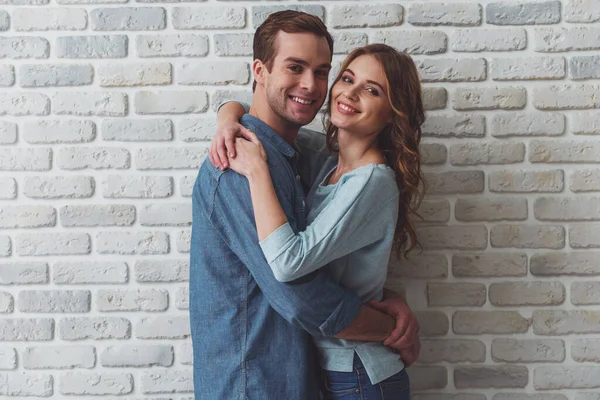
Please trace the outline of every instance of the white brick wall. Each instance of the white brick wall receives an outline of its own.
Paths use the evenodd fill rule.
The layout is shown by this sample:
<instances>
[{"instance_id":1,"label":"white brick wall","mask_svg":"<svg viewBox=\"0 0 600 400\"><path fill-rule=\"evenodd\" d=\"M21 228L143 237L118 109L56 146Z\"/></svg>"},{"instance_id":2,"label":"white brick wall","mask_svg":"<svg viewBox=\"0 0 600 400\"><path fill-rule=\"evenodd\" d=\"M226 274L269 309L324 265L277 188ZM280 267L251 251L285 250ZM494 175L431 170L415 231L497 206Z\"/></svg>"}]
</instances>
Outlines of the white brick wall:
<instances>
[{"instance_id":1,"label":"white brick wall","mask_svg":"<svg viewBox=\"0 0 600 400\"><path fill-rule=\"evenodd\" d=\"M191 217L190 196L197 168L205 158L215 125L215 106L228 95L249 100L252 33L270 12L291 7L323 17L336 38L335 64L355 46L382 41L410 53L421 70L428 113L422 154L429 188L418 233L425 250L408 261L391 262L388 286L406 293L421 322L424 341L420 364L409 369L416 400L600 400L600 227L600 66L600 0L404 1L315 0L178 2L165 0L0 0L0 349L0 397L168 399L188 400L192 391L187 288Z\"/></svg>"}]
</instances>

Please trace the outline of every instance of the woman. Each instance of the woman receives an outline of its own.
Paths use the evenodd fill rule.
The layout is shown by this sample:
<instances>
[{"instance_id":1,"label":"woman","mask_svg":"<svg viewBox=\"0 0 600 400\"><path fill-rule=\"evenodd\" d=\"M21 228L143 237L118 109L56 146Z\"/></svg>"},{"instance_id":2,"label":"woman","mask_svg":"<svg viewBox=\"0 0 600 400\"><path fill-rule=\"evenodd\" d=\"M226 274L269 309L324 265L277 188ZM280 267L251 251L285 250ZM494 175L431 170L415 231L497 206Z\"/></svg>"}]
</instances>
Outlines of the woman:
<instances>
[{"instance_id":1,"label":"woman","mask_svg":"<svg viewBox=\"0 0 600 400\"><path fill-rule=\"evenodd\" d=\"M421 198L423 180L420 167L419 145L424 114L418 72L411 58L386 45L375 44L356 49L346 59L329 93L329 124L327 130L327 144L333 156L326 161L308 196L308 226L305 232L295 233L291 228L276 196L260 141L252 134L249 141L236 140L237 157L229 160L230 167L248 178L260 245L277 279L281 281L292 281L325 266L333 278L359 295L364 302L381 299L392 246L409 251L417 245L415 230L408 216L413 212ZM324 394L326 399L350 399L360 395L373 399L409 399L410 388L402 359L381 343L364 343L332 338L315 338L324 374Z\"/></svg>"}]
</instances>

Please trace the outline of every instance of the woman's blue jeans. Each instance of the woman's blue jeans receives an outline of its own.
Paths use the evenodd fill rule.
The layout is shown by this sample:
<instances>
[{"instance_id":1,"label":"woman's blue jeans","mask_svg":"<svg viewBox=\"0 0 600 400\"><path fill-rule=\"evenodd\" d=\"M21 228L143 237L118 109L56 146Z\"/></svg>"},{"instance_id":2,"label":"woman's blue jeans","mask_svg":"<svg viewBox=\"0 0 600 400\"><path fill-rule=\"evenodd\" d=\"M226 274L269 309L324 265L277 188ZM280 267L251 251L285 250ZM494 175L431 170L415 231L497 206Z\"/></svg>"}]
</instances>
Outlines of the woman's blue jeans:
<instances>
[{"instance_id":1,"label":"woman's blue jeans","mask_svg":"<svg viewBox=\"0 0 600 400\"><path fill-rule=\"evenodd\" d=\"M355 355L354 360L353 372L345 372L323 371L322 388L323 400L410 400L410 384L408 375L404 369L397 374L375 385L371 384L370 380L359 357Z\"/></svg>"}]
</instances>

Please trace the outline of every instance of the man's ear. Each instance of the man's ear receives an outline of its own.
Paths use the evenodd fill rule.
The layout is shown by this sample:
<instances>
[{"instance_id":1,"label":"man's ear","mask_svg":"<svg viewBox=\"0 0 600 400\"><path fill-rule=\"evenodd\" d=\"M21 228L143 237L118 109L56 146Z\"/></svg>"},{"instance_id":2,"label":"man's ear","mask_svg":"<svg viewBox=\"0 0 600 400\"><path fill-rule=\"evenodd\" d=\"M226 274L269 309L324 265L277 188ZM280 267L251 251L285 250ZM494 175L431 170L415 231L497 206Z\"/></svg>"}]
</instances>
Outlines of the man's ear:
<instances>
[{"instance_id":1,"label":"man's ear","mask_svg":"<svg viewBox=\"0 0 600 400\"><path fill-rule=\"evenodd\" d=\"M258 59L255 59L252 64L252 71L254 76L254 80L259 84L263 84L264 82L264 75L266 72L266 68L262 61Z\"/></svg>"}]
</instances>

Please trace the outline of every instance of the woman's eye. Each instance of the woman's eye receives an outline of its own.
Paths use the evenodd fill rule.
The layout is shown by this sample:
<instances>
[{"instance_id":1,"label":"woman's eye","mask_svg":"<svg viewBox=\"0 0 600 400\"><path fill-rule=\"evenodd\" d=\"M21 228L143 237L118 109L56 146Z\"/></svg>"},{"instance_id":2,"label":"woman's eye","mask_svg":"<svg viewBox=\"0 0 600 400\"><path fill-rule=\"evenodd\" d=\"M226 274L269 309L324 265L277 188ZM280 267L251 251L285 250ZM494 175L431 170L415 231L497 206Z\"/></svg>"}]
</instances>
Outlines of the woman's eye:
<instances>
[{"instance_id":1,"label":"woman's eye","mask_svg":"<svg viewBox=\"0 0 600 400\"><path fill-rule=\"evenodd\" d=\"M343 78L342 76L342 81L347 83L351 83L352 82L350 77L344 76Z\"/></svg>"},{"instance_id":2,"label":"woman's eye","mask_svg":"<svg viewBox=\"0 0 600 400\"><path fill-rule=\"evenodd\" d=\"M368 86L367 91L370 93L376 96L380 95L379 94L377 90L371 87L369 87Z\"/></svg>"}]
</instances>

